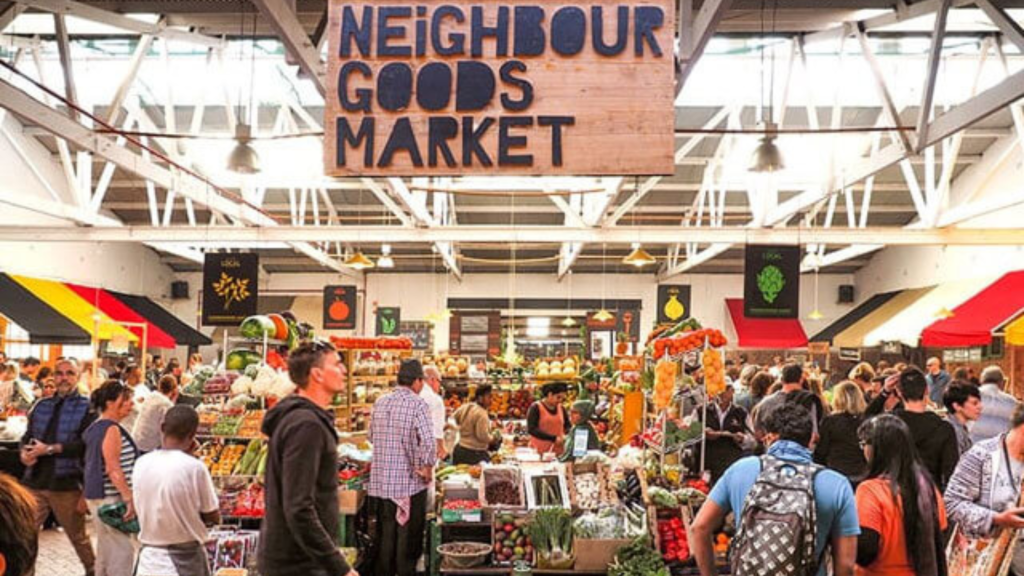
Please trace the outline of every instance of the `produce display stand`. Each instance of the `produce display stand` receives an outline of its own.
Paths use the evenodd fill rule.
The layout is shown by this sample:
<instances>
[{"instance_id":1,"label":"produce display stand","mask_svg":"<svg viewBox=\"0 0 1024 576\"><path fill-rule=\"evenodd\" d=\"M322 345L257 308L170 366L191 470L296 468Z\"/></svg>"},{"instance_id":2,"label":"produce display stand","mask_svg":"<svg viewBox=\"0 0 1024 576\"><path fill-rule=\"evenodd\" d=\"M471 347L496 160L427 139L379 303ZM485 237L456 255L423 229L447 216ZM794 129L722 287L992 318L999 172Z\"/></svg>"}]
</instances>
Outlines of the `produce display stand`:
<instances>
[{"instance_id":1,"label":"produce display stand","mask_svg":"<svg viewBox=\"0 0 1024 576\"><path fill-rule=\"evenodd\" d=\"M353 339L364 345L357 347L348 346L345 339L331 338L341 355L347 372L346 391L339 395L333 408L336 415L336 426L339 431L350 433L359 437L367 432L369 421L369 415L373 404L378 397L395 386L397 382L398 365L400 361L414 356L414 350L373 346L367 344L388 342L392 339L373 339L365 338ZM356 393L358 387L366 390L360 399ZM370 361L381 366L369 368ZM380 361L370 360L379 357Z\"/></svg>"}]
</instances>

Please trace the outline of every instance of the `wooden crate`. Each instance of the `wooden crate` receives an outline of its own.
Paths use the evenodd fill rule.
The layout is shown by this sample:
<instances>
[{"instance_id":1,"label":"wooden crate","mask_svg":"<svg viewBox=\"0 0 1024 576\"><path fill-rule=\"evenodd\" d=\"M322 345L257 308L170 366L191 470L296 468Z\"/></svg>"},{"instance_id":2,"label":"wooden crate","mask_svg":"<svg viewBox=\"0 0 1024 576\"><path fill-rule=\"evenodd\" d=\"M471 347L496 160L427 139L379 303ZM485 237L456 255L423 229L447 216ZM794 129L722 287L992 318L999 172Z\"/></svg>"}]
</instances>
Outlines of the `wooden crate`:
<instances>
[{"instance_id":1,"label":"wooden crate","mask_svg":"<svg viewBox=\"0 0 1024 576\"><path fill-rule=\"evenodd\" d=\"M618 498L610 479L610 472L607 466L599 463L572 463L565 466L565 470L567 485L573 509L580 509L578 502L577 491L575 485L575 476L580 474L593 473L597 474L600 487L602 504L614 504L618 503ZM643 483L640 488L643 489Z\"/></svg>"}]
</instances>

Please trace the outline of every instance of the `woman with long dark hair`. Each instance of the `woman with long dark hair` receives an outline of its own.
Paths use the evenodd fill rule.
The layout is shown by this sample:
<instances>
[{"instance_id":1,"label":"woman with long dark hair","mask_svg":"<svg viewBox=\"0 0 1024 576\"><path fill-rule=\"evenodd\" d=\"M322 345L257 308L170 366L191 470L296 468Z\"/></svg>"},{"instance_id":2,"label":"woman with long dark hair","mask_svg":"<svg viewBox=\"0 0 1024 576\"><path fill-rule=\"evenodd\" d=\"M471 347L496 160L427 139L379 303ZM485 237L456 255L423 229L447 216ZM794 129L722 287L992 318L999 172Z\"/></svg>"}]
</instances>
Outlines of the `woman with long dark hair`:
<instances>
[{"instance_id":1,"label":"woman with long dark hair","mask_svg":"<svg viewBox=\"0 0 1024 576\"><path fill-rule=\"evenodd\" d=\"M900 418L890 415L880 415L865 422L859 427L858 434L868 465L868 478L857 487L856 499L861 528L857 553L858 576L947 576L942 532L947 524L942 498L918 457L908 427Z\"/></svg>"}]
</instances>

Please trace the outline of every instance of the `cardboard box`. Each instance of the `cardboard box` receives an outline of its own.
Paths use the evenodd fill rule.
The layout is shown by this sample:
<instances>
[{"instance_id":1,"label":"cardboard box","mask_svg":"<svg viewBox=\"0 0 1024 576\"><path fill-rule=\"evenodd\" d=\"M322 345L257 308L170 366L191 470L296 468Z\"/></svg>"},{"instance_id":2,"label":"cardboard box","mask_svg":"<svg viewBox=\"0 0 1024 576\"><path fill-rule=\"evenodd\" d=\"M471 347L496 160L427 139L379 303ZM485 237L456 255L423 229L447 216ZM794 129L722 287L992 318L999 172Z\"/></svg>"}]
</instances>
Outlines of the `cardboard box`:
<instances>
[{"instance_id":1,"label":"cardboard box","mask_svg":"<svg viewBox=\"0 0 1024 576\"><path fill-rule=\"evenodd\" d=\"M576 538L574 542L575 554L575 569L579 571L594 571L605 570L614 560L615 555L620 548L630 544L631 539L598 539L586 540Z\"/></svg>"},{"instance_id":2,"label":"cardboard box","mask_svg":"<svg viewBox=\"0 0 1024 576\"><path fill-rule=\"evenodd\" d=\"M357 514L362 504L365 497L365 490L358 490L338 489L339 513L345 515L353 515Z\"/></svg>"}]
</instances>

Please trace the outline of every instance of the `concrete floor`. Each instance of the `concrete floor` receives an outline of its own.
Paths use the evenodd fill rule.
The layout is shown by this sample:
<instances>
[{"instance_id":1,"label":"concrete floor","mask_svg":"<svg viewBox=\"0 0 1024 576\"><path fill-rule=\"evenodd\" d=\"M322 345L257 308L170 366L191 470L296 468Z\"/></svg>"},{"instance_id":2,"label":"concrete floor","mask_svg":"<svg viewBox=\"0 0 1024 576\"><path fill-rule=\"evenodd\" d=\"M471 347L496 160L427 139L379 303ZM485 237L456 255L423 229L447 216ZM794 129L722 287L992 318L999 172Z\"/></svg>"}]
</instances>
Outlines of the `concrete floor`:
<instances>
[{"instance_id":1,"label":"concrete floor","mask_svg":"<svg viewBox=\"0 0 1024 576\"><path fill-rule=\"evenodd\" d=\"M39 539L39 552L36 567L36 576L83 576L85 572L64 532L58 529L41 531ZM93 534L89 525L90 534Z\"/></svg>"}]
</instances>

